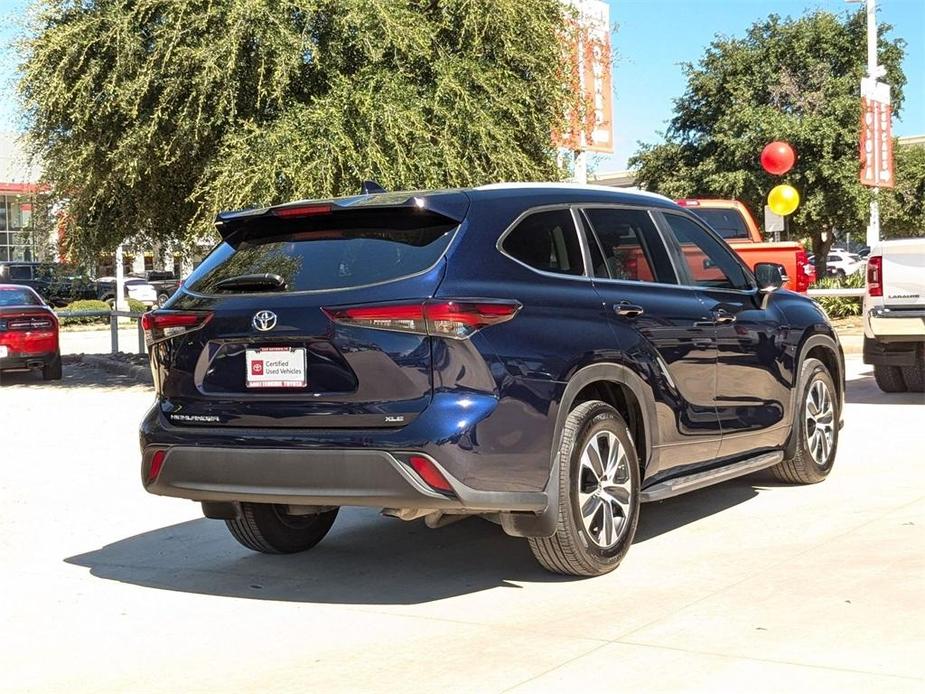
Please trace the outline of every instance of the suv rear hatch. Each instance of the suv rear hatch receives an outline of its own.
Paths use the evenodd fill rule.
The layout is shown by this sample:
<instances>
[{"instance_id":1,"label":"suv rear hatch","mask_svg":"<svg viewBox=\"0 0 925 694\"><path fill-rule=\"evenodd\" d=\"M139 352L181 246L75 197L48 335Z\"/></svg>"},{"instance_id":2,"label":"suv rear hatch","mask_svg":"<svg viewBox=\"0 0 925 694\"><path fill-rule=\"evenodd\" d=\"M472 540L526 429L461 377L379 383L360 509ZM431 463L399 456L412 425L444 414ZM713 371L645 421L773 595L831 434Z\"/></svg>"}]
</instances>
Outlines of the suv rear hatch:
<instances>
[{"instance_id":1,"label":"suv rear hatch","mask_svg":"<svg viewBox=\"0 0 925 694\"><path fill-rule=\"evenodd\" d=\"M431 339L425 334L378 329L376 320L350 325L336 320L344 307L420 306L433 295L443 278L445 254L469 205L463 193L396 197L387 194L299 204L220 216L217 225L224 239L162 310L145 319L161 410L174 425L195 426L362 428L404 426L426 407L432 396Z\"/></svg>"}]
</instances>

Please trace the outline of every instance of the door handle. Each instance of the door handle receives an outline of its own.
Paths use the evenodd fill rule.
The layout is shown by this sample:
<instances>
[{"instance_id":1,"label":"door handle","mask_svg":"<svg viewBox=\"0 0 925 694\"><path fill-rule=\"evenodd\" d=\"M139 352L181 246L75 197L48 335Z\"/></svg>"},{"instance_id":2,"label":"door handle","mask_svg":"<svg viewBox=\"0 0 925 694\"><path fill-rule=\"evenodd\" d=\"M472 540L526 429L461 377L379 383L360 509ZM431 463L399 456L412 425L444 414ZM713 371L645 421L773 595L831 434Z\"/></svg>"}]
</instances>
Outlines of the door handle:
<instances>
[{"instance_id":1,"label":"door handle","mask_svg":"<svg viewBox=\"0 0 925 694\"><path fill-rule=\"evenodd\" d=\"M713 316L715 324L729 324L736 321L736 316L723 309L718 309L711 312Z\"/></svg>"},{"instance_id":2,"label":"door handle","mask_svg":"<svg viewBox=\"0 0 925 694\"><path fill-rule=\"evenodd\" d=\"M613 306L614 311L620 316L630 318L638 317L644 313L643 307L629 302L630 301L623 300Z\"/></svg>"}]
</instances>

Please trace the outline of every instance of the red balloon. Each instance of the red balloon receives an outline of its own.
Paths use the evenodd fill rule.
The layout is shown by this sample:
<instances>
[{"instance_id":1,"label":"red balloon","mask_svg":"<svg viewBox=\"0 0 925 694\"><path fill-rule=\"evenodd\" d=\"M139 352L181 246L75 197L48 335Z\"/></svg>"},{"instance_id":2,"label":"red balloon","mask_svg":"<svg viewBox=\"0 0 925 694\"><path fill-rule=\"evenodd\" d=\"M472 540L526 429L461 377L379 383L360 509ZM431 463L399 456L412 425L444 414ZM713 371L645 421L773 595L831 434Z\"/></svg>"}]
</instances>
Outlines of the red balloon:
<instances>
[{"instance_id":1,"label":"red balloon","mask_svg":"<svg viewBox=\"0 0 925 694\"><path fill-rule=\"evenodd\" d=\"M761 153L760 159L762 167L769 173L775 175L780 175L785 173L791 169L795 161L795 153L792 147L788 143L780 141L774 141L765 146Z\"/></svg>"}]
</instances>

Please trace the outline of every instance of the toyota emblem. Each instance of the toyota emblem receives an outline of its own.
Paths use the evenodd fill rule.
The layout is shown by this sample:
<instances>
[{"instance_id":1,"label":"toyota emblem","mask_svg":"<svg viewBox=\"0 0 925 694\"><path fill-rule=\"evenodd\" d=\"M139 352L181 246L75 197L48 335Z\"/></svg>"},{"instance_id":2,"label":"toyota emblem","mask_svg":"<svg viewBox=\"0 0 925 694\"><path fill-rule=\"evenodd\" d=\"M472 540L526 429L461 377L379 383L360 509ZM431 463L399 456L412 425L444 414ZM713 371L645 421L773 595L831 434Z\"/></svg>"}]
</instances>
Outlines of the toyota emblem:
<instances>
[{"instance_id":1,"label":"toyota emblem","mask_svg":"<svg viewBox=\"0 0 925 694\"><path fill-rule=\"evenodd\" d=\"M267 310L261 310L253 316L252 323L253 327L259 331L263 331L264 332L272 330L277 324L277 316L274 312Z\"/></svg>"}]
</instances>

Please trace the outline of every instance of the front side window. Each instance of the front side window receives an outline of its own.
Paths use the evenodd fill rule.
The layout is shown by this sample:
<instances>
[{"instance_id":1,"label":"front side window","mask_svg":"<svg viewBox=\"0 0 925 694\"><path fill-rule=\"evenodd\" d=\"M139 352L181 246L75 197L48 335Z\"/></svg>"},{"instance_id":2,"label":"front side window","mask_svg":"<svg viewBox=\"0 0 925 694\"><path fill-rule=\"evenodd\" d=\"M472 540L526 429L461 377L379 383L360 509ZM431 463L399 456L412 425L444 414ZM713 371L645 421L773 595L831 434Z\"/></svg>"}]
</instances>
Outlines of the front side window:
<instances>
[{"instance_id":1,"label":"front side window","mask_svg":"<svg viewBox=\"0 0 925 694\"><path fill-rule=\"evenodd\" d=\"M558 209L536 212L526 217L503 239L502 248L507 254L531 267L544 272L571 275L580 275L584 272L581 251L571 213L568 209Z\"/></svg>"},{"instance_id":2,"label":"front side window","mask_svg":"<svg viewBox=\"0 0 925 694\"><path fill-rule=\"evenodd\" d=\"M734 255L731 250L702 227L685 216L671 213L664 213L664 217L674 238L679 246L683 260L681 270L686 270L689 284L702 287L729 289L748 289L752 286L745 271Z\"/></svg>"},{"instance_id":3,"label":"front side window","mask_svg":"<svg viewBox=\"0 0 925 694\"><path fill-rule=\"evenodd\" d=\"M669 258L663 246L654 223L647 210L618 208L585 209L586 217L603 254L602 261L595 261L594 276L626 281L675 283L676 279L672 270ZM591 243L592 249L596 244L592 238ZM591 256L600 258L599 254Z\"/></svg>"}]
</instances>

